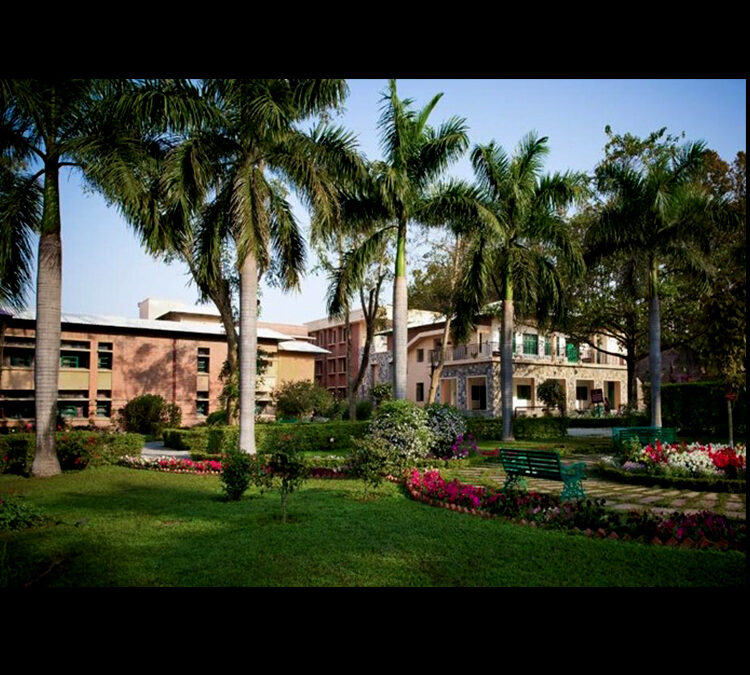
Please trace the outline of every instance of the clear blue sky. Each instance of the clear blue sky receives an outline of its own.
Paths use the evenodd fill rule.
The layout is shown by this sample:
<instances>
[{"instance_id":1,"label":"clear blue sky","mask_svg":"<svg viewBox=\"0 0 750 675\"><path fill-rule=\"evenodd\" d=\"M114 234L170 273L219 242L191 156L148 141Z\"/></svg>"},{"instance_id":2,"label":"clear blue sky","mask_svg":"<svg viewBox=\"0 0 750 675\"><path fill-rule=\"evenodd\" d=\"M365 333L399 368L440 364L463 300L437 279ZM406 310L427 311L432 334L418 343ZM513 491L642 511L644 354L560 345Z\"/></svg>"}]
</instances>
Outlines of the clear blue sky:
<instances>
[{"instance_id":1,"label":"clear blue sky","mask_svg":"<svg viewBox=\"0 0 750 675\"><path fill-rule=\"evenodd\" d=\"M427 79L398 81L399 96L413 98L420 107L439 91L444 93L430 120L434 125L455 114L467 119L471 144L495 140L510 153L524 134L532 130L549 137L550 152L545 168L550 171L577 170L590 172L601 158L606 140L604 128L608 123L615 133L631 133L642 137L664 126L673 134L685 133L685 140L702 140L730 163L738 151L746 149L746 80L593 80L529 80ZM135 235L115 212L96 195L82 193L76 173L66 173L61 182L63 258L63 311L137 317L137 303L149 296L175 299L194 304L198 296L183 265L158 263L143 252ZM380 157L377 128L381 95L387 84L384 80L349 80L350 92L345 113L336 120L358 135L361 150L371 159ZM297 323L324 317L325 278L307 275L301 294L285 294L262 285L262 320ZM472 174L467 155L449 170L449 175L471 180ZM309 223L308 215L299 207L297 215L305 230ZM382 298L389 302L392 289L386 289ZM29 306L34 304L33 290L29 295Z\"/></svg>"}]
</instances>

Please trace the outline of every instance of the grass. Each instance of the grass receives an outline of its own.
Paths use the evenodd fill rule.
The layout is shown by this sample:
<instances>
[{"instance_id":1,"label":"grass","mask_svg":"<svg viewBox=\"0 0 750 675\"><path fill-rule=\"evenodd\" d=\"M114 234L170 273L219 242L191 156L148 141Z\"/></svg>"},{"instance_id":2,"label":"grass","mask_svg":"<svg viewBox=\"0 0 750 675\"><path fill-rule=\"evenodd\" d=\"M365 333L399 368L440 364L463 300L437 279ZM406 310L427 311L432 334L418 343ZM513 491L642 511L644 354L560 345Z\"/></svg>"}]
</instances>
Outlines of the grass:
<instances>
[{"instance_id":1,"label":"grass","mask_svg":"<svg viewBox=\"0 0 750 675\"><path fill-rule=\"evenodd\" d=\"M42 509L56 523L22 532L0 534L0 585L38 587L115 586L696 586L745 587L745 555L738 552L693 551L600 540L550 531L541 531L430 507L408 499L397 485L385 484L370 499L364 499L360 482L312 480L290 498L290 522L281 523L279 493L261 495L251 490L239 503L223 501L218 477L167 474L101 466L44 480L0 475L0 493L20 490L27 500Z\"/></svg>"}]
</instances>

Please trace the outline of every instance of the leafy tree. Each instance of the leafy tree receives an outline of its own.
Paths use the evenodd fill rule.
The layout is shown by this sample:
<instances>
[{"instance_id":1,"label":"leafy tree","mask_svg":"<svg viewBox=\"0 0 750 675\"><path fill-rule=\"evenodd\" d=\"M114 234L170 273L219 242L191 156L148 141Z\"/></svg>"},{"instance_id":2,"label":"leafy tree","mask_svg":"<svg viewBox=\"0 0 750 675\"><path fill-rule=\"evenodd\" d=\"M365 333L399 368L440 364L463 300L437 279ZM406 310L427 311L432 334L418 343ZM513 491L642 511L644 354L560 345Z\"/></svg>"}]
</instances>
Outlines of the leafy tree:
<instances>
[{"instance_id":1,"label":"leafy tree","mask_svg":"<svg viewBox=\"0 0 750 675\"><path fill-rule=\"evenodd\" d=\"M283 382L272 394L278 417L300 417L311 414L319 414L324 415L332 409L335 403L332 395L327 390L316 383L307 380L303 381L293 381Z\"/></svg>"},{"instance_id":2,"label":"leafy tree","mask_svg":"<svg viewBox=\"0 0 750 675\"><path fill-rule=\"evenodd\" d=\"M564 297L561 282L561 268L568 266L573 274L582 272L583 262L579 246L563 216L565 208L585 190L586 180L583 175L571 173L541 175L542 161L548 150L546 137L539 138L533 131L522 140L511 160L496 143L474 147L471 158L485 208L482 220L474 221L465 270L457 303L455 334L458 340L467 335L492 288L502 300L501 373L503 440L512 440L512 386L513 370L512 337L516 312L542 320L550 314L560 316L564 309Z\"/></svg>"},{"instance_id":3,"label":"leafy tree","mask_svg":"<svg viewBox=\"0 0 750 675\"><path fill-rule=\"evenodd\" d=\"M3 168L16 172L19 187L24 181L28 188L26 198L35 200L41 215L38 221L39 233L37 279L35 378L36 453L32 469L33 476L50 476L60 473L54 438L57 407L60 325L62 252L59 183L61 169L71 166L79 170L88 184L106 193L114 184L126 178L122 172L134 144L140 140L141 123L159 118L167 123L179 124L194 116L196 108L190 105L174 106L174 89L144 96L145 83L102 80L19 79L0 81L0 153ZM0 222L10 218L9 203L4 201Z\"/></svg>"},{"instance_id":4,"label":"leafy tree","mask_svg":"<svg viewBox=\"0 0 750 675\"><path fill-rule=\"evenodd\" d=\"M704 236L709 230L707 224L717 218L721 205L713 201L694 182L703 165L704 144L688 143L677 149L659 152L646 162L618 161L605 163L598 170L598 189L608 200L603 207L598 220L587 232L587 247L602 256L617 250L635 256L648 276L650 393L652 426L661 427L661 310L659 277L664 261L668 258L691 270L696 281L707 278L709 273L707 260L701 249L707 244Z\"/></svg>"},{"instance_id":5,"label":"leafy tree","mask_svg":"<svg viewBox=\"0 0 750 675\"><path fill-rule=\"evenodd\" d=\"M455 195L451 189L435 190L437 180L451 162L458 158L469 147L464 119L452 117L435 130L426 123L443 94L438 94L421 110L411 110L412 100L398 98L395 80L391 80L382 100L382 113L379 123L384 160L373 163L371 180L366 188L342 196L342 218L344 222L369 226L375 223L383 223L358 249L347 254L345 263L337 273L328 309L333 315L340 315L358 279L362 278L362 269L373 260L373 250L380 249L388 238L395 236L395 258L393 304L393 370L395 399L406 398L407 324L406 246L408 225L412 222L428 222L436 224L449 218Z\"/></svg>"},{"instance_id":6,"label":"leafy tree","mask_svg":"<svg viewBox=\"0 0 750 675\"><path fill-rule=\"evenodd\" d=\"M566 403L566 397L565 392L559 382L553 379L546 379L537 389L537 395L545 404L549 408L558 408L561 415L565 415Z\"/></svg>"},{"instance_id":7,"label":"leafy tree","mask_svg":"<svg viewBox=\"0 0 750 675\"><path fill-rule=\"evenodd\" d=\"M341 129L321 124L307 134L297 127L303 120L342 103L347 88L343 80L276 80L205 80L200 87L200 98L210 102L214 113L208 123L196 124L169 150L150 201L140 194L130 202L125 194L125 210L140 228L145 223L156 240L166 232L183 231L194 221L202 273L208 282L221 275L218 252L230 241L236 254L235 267L240 276L239 393L240 450L255 453L254 425L257 346L257 300L259 276L267 272L270 280L283 288L297 288L305 261L305 244L288 200L287 187L294 188L310 208L324 212L332 210L337 192L332 178L362 170L352 150L353 139Z\"/></svg>"}]
</instances>

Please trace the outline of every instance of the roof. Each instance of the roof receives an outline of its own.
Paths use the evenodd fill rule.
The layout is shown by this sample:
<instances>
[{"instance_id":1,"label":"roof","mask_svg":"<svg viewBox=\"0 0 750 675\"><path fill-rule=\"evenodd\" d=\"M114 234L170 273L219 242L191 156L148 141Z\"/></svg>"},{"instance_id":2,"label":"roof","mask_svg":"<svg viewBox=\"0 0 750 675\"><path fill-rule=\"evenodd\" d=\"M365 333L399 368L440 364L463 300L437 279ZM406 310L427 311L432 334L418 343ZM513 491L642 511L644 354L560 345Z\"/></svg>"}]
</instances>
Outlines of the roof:
<instances>
[{"instance_id":1,"label":"roof","mask_svg":"<svg viewBox=\"0 0 750 675\"><path fill-rule=\"evenodd\" d=\"M224 325L201 322L181 322L153 319L138 319L106 315L76 314L62 312L61 317L61 323L107 327L123 328L170 332L197 333L221 336L225 335ZM292 336L268 328L258 327L257 332L258 338L282 341L292 341ZM35 321L36 317L35 310L24 310L11 313L14 319Z\"/></svg>"},{"instance_id":2,"label":"roof","mask_svg":"<svg viewBox=\"0 0 750 675\"><path fill-rule=\"evenodd\" d=\"M307 353L322 354L330 353L330 351L312 344L308 342L296 340L280 341L278 345L279 350L283 351Z\"/></svg>"}]
</instances>

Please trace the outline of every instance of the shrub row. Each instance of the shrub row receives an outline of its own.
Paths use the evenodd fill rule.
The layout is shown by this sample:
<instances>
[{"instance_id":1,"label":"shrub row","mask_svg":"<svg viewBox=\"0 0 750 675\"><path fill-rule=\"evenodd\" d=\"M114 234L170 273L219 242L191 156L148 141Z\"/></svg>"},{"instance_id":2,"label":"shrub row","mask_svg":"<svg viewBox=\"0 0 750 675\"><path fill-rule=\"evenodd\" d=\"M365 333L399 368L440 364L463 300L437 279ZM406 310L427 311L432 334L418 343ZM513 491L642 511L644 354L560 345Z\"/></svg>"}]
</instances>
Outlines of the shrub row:
<instances>
[{"instance_id":1,"label":"shrub row","mask_svg":"<svg viewBox=\"0 0 750 675\"><path fill-rule=\"evenodd\" d=\"M631 415L629 416L611 416L598 418L578 417L569 418L568 427L581 428L605 428L618 427L641 426L650 426L650 419L648 415Z\"/></svg>"},{"instance_id":2,"label":"shrub row","mask_svg":"<svg viewBox=\"0 0 750 675\"><path fill-rule=\"evenodd\" d=\"M570 419L563 417L555 417L526 418L519 418L513 420L513 429L515 438L521 440L535 440L564 438L567 434L567 429L570 424ZM477 440L494 440L502 438L502 418L493 418L468 417L466 421L467 432L473 434Z\"/></svg>"},{"instance_id":3,"label":"shrub row","mask_svg":"<svg viewBox=\"0 0 750 675\"><path fill-rule=\"evenodd\" d=\"M648 486L657 486L666 488L716 492L741 493L746 492L746 480L732 479L719 476L693 477L659 476L623 470L616 467L598 464L590 469L590 473L606 479L624 483Z\"/></svg>"},{"instance_id":4,"label":"shrub row","mask_svg":"<svg viewBox=\"0 0 750 675\"><path fill-rule=\"evenodd\" d=\"M145 443L145 437L141 434L80 431L71 431L56 433L56 448L62 470L82 469L89 465L114 464L123 456L140 453ZM0 436L0 464L1 472L28 475L31 470L35 453L35 434L19 433Z\"/></svg>"},{"instance_id":5,"label":"shrub row","mask_svg":"<svg viewBox=\"0 0 750 675\"><path fill-rule=\"evenodd\" d=\"M367 421L355 422L336 421L323 423L300 423L296 424L280 423L255 424L256 452L265 452L287 436L293 441L296 451L346 451L351 449L353 439L364 437L368 425ZM180 450L188 450L194 458L203 453L210 455L219 454L238 449L239 435L239 427L203 427L187 430L166 429L163 435L165 447Z\"/></svg>"},{"instance_id":6,"label":"shrub row","mask_svg":"<svg viewBox=\"0 0 750 675\"><path fill-rule=\"evenodd\" d=\"M727 402L725 396L726 389L723 384L714 382L692 382L688 383L663 384L661 388L662 414L663 425L678 427L682 434L697 435L726 436L728 432ZM736 437L745 437L747 432L746 424L747 412L747 392L741 392L734 404L733 411L734 432ZM644 382L644 393L647 398L650 390L648 384Z\"/></svg>"}]
</instances>

